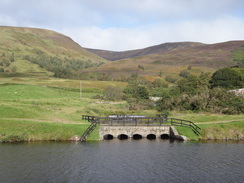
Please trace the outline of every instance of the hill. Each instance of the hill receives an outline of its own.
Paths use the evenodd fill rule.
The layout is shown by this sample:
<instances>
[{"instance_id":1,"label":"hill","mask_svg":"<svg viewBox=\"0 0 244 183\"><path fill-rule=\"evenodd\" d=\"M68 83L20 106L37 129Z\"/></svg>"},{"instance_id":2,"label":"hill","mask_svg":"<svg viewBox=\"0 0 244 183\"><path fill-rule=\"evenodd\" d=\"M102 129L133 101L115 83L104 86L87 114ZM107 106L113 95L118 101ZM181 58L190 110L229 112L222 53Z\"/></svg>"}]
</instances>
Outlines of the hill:
<instances>
[{"instance_id":1,"label":"hill","mask_svg":"<svg viewBox=\"0 0 244 183\"><path fill-rule=\"evenodd\" d=\"M31 28L0 26L0 76L2 77L22 75L23 76L52 76L66 78L93 79L104 80L127 77L134 73L153 78L158 77L159 74L164 77L171 75L177 77L179 73L187 68L191 68L191 73L213 72L221 68L235 65L240 62L243 63L244 57L244 41L235 41L213 44L207 44L192 42L184 42L166 43L142 49L119 52L108 51L104 50L85 49L68 37L59 33L50 30Z\"/></svg>"},{"instance_id":2,"label":"hill","mask_svg":"<svg viewBox=\"0 0 244 183\"><path fill-rule=\"evenodd\" d=\"M162 54L168 51L172 50L176 50L182 48L194 47L196 46L203 45L202 43L188 42L177 42L175 43L166 43L154 46L149 47L142 49L132 50L128 51L118 52L103 50L94 49L86 48L87 50L104 58L111 61L119 60L127 58L142 56L148 55L151 54Z\"/></svg>"},{"instance_id":3,"label":"hill","mask_svg":"<svg viewBox=\"0 0 244 183\"><path fill-rule=\"evenodd\" d=\"M87 49L93 52L104 58L117 61L110 62L100 66L100 67L93 69L89 69L89 72L94 72L109 73L112 77L127 76L133 73L138 73L141 75L146 75L157 76L160 71L164 76L171 75L175 75L190 66L191 72L195 73L206 72L213 72L221 68L236 65L238 61L244 60L244 56L243 49L244 41L231 41L227 42L214 44L207 44L187 42L177 43L167 43L143 49L131 51L119 52L103 51L99 50L95 50ZM115 60L118 58L119 60Z\"/></svg>"},{"instance_id":4,"label":"hill","mask_svg":"<svg viewBox=\"0 0 244 183\"><path fill-rule=\"evenodd\" d=\"M70 38L66 36L56 32L50 30L31 28L16 27L12 27L0 26L0 72L11 73L15 72L29 74L37 73L41 73L45 75L51 75L56 74L58 77L64 75L64 74L72 76L77 74L77 72L84 68L87 68L96 66L106 62L106 60L88 51L75 42Z\"/></svg>"}]
</instances>

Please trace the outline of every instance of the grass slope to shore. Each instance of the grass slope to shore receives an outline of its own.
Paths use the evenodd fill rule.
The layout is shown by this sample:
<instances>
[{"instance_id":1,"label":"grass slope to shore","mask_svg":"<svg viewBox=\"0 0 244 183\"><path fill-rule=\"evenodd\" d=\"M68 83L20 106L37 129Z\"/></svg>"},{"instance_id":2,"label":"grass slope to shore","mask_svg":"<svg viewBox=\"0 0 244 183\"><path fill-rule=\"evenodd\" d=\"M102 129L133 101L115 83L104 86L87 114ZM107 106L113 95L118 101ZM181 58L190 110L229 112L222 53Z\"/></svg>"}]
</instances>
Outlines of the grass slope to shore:
<instances>
[{"instance_id":1,"label":"grass slope to shore","mask_svg":"<svg viewBox=\"0 0 244 183\"><path fill-rule=\"evenodd\" d=\"M97 94L101 95L104 89L109 86L115 86L123 88L128 84L124 82L88 81L69 80L52 78L7 77L9 78L0 78L0 142L27 141L54 140L54 141L69 140L77 136L81 136L88 126L89 122L82 121L81 116L85 115L106 116L110 114L141 114L150 116L154 116L158 113L154 110L138 111L129 111L127 103L123 101L110 102L92 98ZM201 136L197 136L188 128L176 127L181 135L184 135L193 140L204 139L236 139L243 136L244 132L244 115L226 115L203 113L197 113L187 112L183 114L173 110L169 116L172 117L188 120L195 122L202 128L201 132ZM88 138L88 140L98 140L98 127Z\"/></svg>"}]
</instances>

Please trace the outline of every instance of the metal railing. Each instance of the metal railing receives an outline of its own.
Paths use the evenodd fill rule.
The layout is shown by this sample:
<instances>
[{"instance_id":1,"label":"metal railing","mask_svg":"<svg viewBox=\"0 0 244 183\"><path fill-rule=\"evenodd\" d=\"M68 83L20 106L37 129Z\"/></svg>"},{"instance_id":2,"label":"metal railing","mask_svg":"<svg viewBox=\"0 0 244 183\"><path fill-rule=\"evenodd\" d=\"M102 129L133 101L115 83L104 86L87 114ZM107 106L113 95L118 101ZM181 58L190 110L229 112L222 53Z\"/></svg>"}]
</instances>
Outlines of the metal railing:
<instances>
[{"instance_id":1,"label":"metal railing","mask_svg":"<svg viewBox=\"0 0 244 183\"><path fill-rule=\"evenodd\" d=\"M187 127L191 128L193 132L197 135L200 135L199 129L200 130L202 129L194 123L190 121L180 119L172 118L167 118L171 125L172 126L178 126Z\"/></svg>"},{"instance_id":2,"label":"metal railing","mask_svg":"<svg viewBox=\"0 0 244 183\"><path fill-rule=\"evenodd\" d=\"M84 115L83 114L82 119L88 121L92 123L96 122L98 125L109 126L160 126L164 125L173 126L178 126L187 127L191 128L194 133L198 135L200 135L199 129L200 131L201 129L201 128L192 122L190 121L180 119L172 118L168 118L167 116L159 117L161 116L153 117L102 117L88 116Z\"/></svg>"},{"instance_id":3,"label":"metal railing","mask_svg":"<svg viewBox=\"0 0 244 183\"><path fill-rule=\"evenodd\" d=\"M82 135L80 139L80 141L85 141L88 135L90 135L91 132L92 134L92 132L96 127L98 123L97 122L95 119L96 118L86 118L90 123L91 121L91 123L84 133Z\"/></svg>"}]
</instances>

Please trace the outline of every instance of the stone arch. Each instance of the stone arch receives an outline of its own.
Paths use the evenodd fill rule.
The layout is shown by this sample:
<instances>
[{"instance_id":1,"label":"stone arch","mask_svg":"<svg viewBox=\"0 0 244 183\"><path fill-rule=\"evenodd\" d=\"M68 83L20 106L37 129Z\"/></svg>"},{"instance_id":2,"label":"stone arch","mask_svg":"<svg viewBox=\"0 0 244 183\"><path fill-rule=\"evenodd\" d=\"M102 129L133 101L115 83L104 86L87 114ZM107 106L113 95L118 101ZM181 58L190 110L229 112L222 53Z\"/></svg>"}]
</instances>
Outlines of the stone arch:
<instances>
[{"instance_id":1,"label":"stone arch","mask_svg":"<svg viewBox=\"0 0 244 183\"><path fill-rule=\"evenodd\" d=\"M147 137L148 140L155 140L156 139L156 135L154 134L148 134Z\"/></svg>"},{"instance_id":2,"label":"stone arch","mask_svg":"<svg viewBox=\"0 0 244 183\"><path fill-rule=\"evenodd\" d=\"M118 139L123 140L125 140L129 138L128 135L124 134L120 134L119 136L118 134Z\"/></svg>"},{"instance_id":3,"label":"stone arch","mask_svg":"<svg viewBox=\"0 0 244 183\"><path fill-rule=\"evenodd\" d=\"M112 140L114 138L113 135L109 134L105 134L107 135L104 135L103 139L106 140Z\"/></svg>"},{"instance_id":4,"label":"stone arch","mask_svg":"<svg viewBox=\"0 0 244 183\"><path fill-rule=\"evenodd\" d=\"M170 135L168 134L163 134L159 137L164 140L169 139L170 139Z\"/></svg>"},{"instance_id":5,"label":"stone arch","mask_svg":"<svg viewBox=\"0 0 244 183\"><path fill-rule=\"evenodd\" d=\"M134 134L132 138L135 140L139 140L142 139L142 135L138 134Z\"/></svg>"}]
</instances>

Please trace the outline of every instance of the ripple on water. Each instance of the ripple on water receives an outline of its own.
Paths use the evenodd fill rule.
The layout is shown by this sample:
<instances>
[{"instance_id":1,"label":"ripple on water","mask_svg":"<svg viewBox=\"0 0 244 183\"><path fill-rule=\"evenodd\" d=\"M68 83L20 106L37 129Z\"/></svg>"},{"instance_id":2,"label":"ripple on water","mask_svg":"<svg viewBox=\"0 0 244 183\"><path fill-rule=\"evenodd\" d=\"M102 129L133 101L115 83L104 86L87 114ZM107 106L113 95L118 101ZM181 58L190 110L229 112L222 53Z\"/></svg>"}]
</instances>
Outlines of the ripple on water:
<instances>
[{"instance_id":1,"label":"ripple on water","mask_svg":"<svg viewBox=\"0 0 244 183\"><path fill-rule=\"evenodd\" d=\"M0 182L100 182L157 182L243 182L244 179L242 171L244 168L244 148L243 143L221 143L181 142L176 142L170 143L170 141L158 140L151 141L142 139L144 140L116 140L91 143L33 143L11 144L0 144Z\"/></svg>"}]
</instances>

